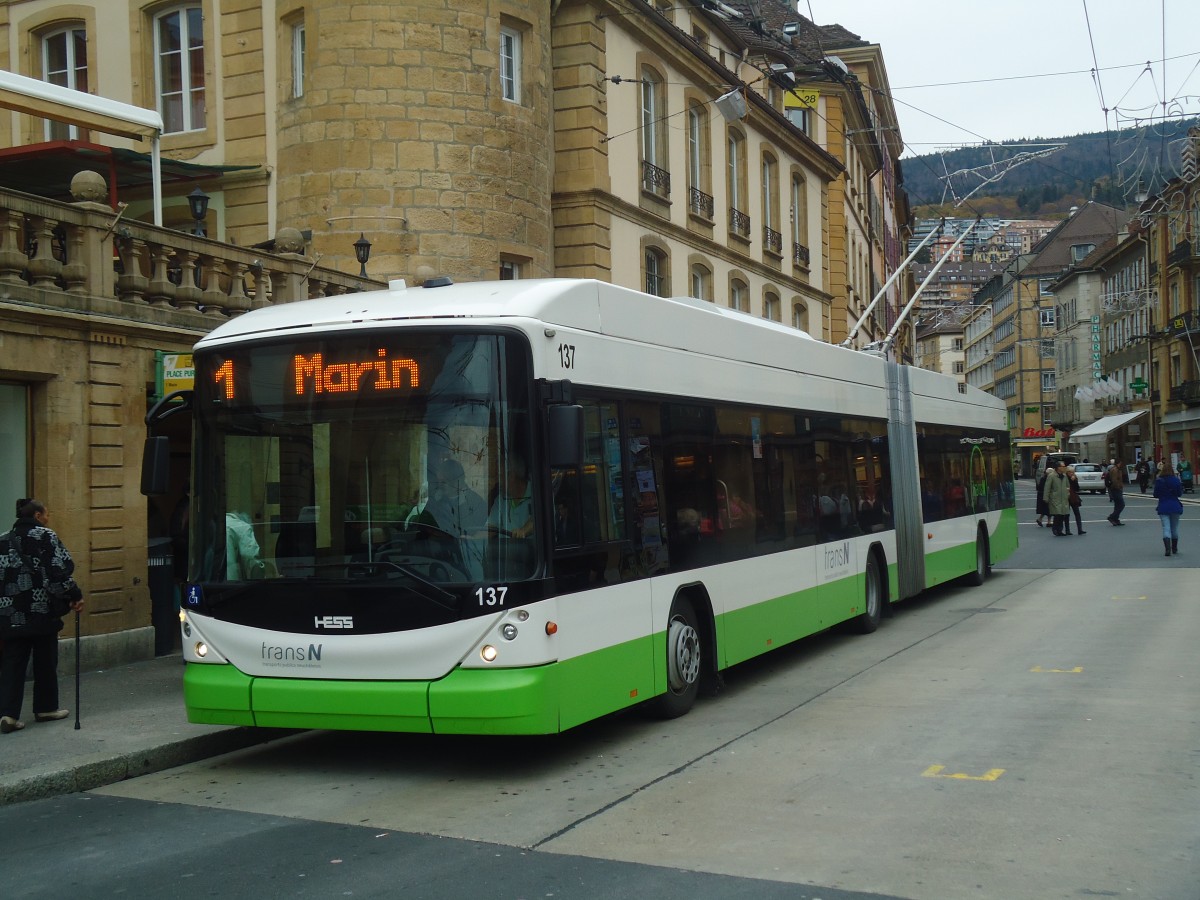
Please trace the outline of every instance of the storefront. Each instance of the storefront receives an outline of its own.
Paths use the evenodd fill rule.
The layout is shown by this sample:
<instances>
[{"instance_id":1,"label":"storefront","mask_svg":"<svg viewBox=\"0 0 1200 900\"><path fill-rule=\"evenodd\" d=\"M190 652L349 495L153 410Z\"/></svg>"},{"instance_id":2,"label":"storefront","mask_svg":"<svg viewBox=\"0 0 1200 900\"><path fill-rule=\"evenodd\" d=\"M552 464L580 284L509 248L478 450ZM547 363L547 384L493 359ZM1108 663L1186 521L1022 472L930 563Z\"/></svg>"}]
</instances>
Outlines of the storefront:
<instances>
[{"instance_id":1,"label":"storefront","mask_svg":"<svg viewBox=\"0 0 1200 900\"><path fill-rule=\"evenodd\" d=\"M1053 428L1043 429L1027 428L1012 441L1014 458L1014 477L1023 477L1036 478L1044 466L1041 462L1045 454L1059 450L1059 446L1057 433Z\"/></svg>"},{"instance_id":2,"label":"storefront","mask_svg":"<svg viewBox=\"0 0 1200 900\"><path fill-rule=\"evenodd\" d=\"M1079 452L1081 460L1096 462L1118 459L1128 463L1152 454L1153 449L1149 444L1149 431L1143 428L1140 418L1148 413L1146 409L1106 416L1074 432L1067 443Z\"/></svg>"}]
</instances>

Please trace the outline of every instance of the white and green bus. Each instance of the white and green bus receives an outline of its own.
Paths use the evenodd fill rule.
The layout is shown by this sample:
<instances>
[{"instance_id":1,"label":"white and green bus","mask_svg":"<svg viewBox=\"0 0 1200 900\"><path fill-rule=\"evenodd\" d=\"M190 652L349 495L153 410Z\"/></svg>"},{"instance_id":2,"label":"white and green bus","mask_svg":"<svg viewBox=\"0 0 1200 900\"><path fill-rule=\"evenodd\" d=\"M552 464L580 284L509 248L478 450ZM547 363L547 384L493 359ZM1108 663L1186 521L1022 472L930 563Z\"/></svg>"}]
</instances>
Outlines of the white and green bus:
<instances>
[{"instance_id":1,"label":"white and green bus","mask_svg":"<svg viewBox=\"0 0 1200 900\"><path fill-rule=\"evenodd\" d=\"M657 298L592 280L550 280L457 284L442 281L263 308L226 322L195 346L194 433L189 575L181 610L187 714L194 723L444 733L550 734L646 702L668 717L683 714L730 666L834 626L870 633L891 604L955 577L981 582L992 564L1016 547L1016 516L1004 406L995 398L942 376L821 342L795 330L696 300ZM152 492L165 467L152 446L144 489Z\"/></svg>"}]
</instances>

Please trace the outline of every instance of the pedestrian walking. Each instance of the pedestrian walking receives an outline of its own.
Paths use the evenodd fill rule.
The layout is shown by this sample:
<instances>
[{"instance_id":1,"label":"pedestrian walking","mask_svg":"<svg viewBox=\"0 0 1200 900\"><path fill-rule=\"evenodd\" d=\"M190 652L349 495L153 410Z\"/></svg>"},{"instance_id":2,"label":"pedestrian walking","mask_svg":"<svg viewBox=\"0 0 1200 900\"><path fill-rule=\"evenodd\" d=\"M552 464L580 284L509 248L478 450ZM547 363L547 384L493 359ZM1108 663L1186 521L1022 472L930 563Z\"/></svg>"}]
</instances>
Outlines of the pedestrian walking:
<instances>
[{"instance_id":1,"label":"pedestrian walking","mask_svg":"<svg viewBox=\"0 0 1200 900\"><path fill-rule=\"evenodd\" d=\"M1163 534L1164 556L1178 554L1179 522L1183 509L1181 498L1183 491L1182 482L1175 474L1170 464L1164 463L1159 469L1159 473L1154 483L1153 496L1158 499L1156 510L1162 524Z\"/></svg>"},{"instance_id":2,"label":"pedestrian walking","mask_svg":"<svg viewBox=\"0 0 1200 900\"><path fill-rule=\"evenodd\" d=\"M1105 482L1108 488L1110 500L1113 504L1113 511L1107 518L1111 525L1121 526L1125 523L1120 521L1120 516L1125 507L1124 492L1127 482L1123 464L1118 459L1111 459L1109 467L1105 475Z\"/></svg>"},{"instance_id":3,"label":"pedestrian walking","mask_svg":"<svg viewBox=\"0 0 1200 900\"><path fill-rule=\"evenodd\" d=\"M5 648L0 667L0 733L7 734L24 729L25 723L20 719L27 668L32 656L34 681L33 699L34 719L39 722L65 719L70 712L58 706L58 633L63 627L62 617L72 610L79 611L83 607L82 592L73 578L74 564L68 551L48 524L49 514L44 504L34 499L17 500L17 519L10 531L0 535L0 596L5 602L0 608L0 634Z\"/></svg>"},{"instance_id":4,"label":"pedestrian walking","mask_svg":"<svg viewBox=\"0 0 1200 900\"><path fill-rule=\"evenodd\" d=\"M1047 474L1043 494L1049 514L1052 520L1052 528L1054 536L1062 536L1070 533L1069 526L1070 507L1069 502L1069 484L1066 474L1066 464L1060 461L1055 469Z\"/></svg>"},{"instance_id":5,"label":"pedestrian walking","mask_svg":"<svg viewBox=\"0 0 1200 900\"><path fill-rule=\"evenodd\" d=\"M1081 509L1082 501L1078 485L1078 481L1075 470L1073 466L1068 466L1066 472L1068 480L1069 496L1069 506L1075 518L1077 534L1082 535L1086 533L1082 526Z\"/></svg>"},{"instance_id":6,"label":"pedestrian walking","mask_svg":"<svg viewBox=\"0 0 1200 900\"><path fill-rule=\"evenodd\" d=\"M1182 484L1184 493L1194 493L1194 478L1191 463L1186 458L1180 461L1177 475L1180 479Z\"/></svg>"},{"instance_id":7,"label":"pedestrian walking","mask_svg":"<svg viewBox=\"0 0 1200 900\"><path fill-rule=\"evenodd\" d=\"M1050 514L1043 496L1047 477L1055 471L1052 462L1042 472L1036 483L1036 512L1037 514L1036 523L1038 527L1043 527L1043 517L1047 520L1046 524L1049 524L1050 518Z\"/></svg>"},{"instance_id":8,"label":"pedestrian walking","mask_svg":"<svg viewBox=\"0 0 1200 900\"><path fill-rule=\"evenodd\" d=\"M1144 459L1140 459L1135 466L1135 473L1140 492L1146 494L1150 481L1151 471L1150 464Z\"/></svg>"}]
</instances>

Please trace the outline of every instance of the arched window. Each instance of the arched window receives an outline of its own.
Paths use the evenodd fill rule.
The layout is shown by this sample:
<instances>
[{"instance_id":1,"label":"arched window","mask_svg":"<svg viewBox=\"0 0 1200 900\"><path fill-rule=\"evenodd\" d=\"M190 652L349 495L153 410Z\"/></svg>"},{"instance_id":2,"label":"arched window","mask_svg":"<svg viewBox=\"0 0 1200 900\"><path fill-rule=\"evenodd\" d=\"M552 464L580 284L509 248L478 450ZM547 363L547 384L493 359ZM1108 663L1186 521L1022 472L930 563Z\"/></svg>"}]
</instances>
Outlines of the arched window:
<instances>
[{"instance_id":1,"label":"arched window","mask_svg":"<svg viewBox=\"0 0 1200 900\"><path fill-rule=\"evenodd\" d=\"M792 325L797 329L805 332L809 332L809 316L807 306L800 302L793 303L792 316Z\"/></svg>"},{"instance_id":2,"label":"arched window","mask_svg":"<svg viewBox=\"0 0 1200 900\"><path fill-rule=\"evenodd\" d=\"M668 297L667 258L665 252L656 247L646 247L644 256L645 276L644 280L646 293L661 297Z\"/></svg>"},{"instance_id":3,"label":"arched window","mask_svg":"<svg viewBox=\"0 0 1200 900\"><path fill-rule=\"evenodd\" d=\"M662 196L669 196L670 188L668 166L665 96L664 82L657 71L648 66L643 66L641 72L641 116L640 121L643 189Z\"/></svg>"},{"instance_id":4,"label":"arched window","mask_svg":"<svg viewBox=\"0 0 1200 900\"><path fill-rule=\"evenodd\" d=\"M790 197L791 203L791 233L793 262L798 265L808 266L810 262L810 252L808 244L808 210L807 183L803 176L798 173L792 176Z\"/></svg>"},{"instance_id":5,"label":"arched window","mask_svg":"<svg viewBox=\"0 0 1200 900\"><path fill-rule=\"evenodd\" d=\"M749 289L745 282L735 278L730 283L730 287L729 302L730 308L746 313L750 313Z\"/></svg>"},{"instance_id":6,"label":"arched window","mask_svg":"<svg viewBox=\"0 0 1200 900\"><path fill-rule=\"evenodd\" d=\"M778 295L773 292L769 291L764 294L763 307L763 318L776 322L780 321L780 301Z\"/></svg>"},{"instance_id":7,"label":"arched window","mask_svg":"<svg viewBox=\"0 0 1200 900\"><path fill-rule=\"evenodd\" d=\"M709 179L711 149L709 145L709 119L704 106L693 101L688 108L687 126L688 132L688 171L689 211L710 220L713 218L714 208Z\"/></svg>"},{"instance_id":8,"label":"arched window","mask_svg":"<svg viewBox=\"0 0 1200 900\"><path fill-rule=\"evenodd\" d=\"M750 233L750 219L746 211L746 164L745 141L740 132L731 128L727 134L727 194L729 199L731 232L747 237Z\"/></svg>"},{"instance_id":9,"label":"arched window","mask_svg":"<svg viewBox=\"0 0 1200 900\"><path fill-rule=\"evenodd\" d=\"M712 301L712 272L702 264L697 263L691 266L690 275L690 296L696 299Z\"/></svg>"}]
</instances>

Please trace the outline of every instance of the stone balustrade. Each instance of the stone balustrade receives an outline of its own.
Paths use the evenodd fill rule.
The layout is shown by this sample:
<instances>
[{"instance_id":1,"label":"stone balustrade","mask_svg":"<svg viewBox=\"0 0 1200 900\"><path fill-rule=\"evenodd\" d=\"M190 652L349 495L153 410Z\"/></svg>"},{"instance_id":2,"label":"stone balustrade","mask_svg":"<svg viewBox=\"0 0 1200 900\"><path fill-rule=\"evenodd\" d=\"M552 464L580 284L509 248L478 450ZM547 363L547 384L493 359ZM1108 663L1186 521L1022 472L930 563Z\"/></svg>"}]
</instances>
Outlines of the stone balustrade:
<instances>
[{"instance_id":1,"label":"stone balustrade","mask_svg":"<svg viewBox=\"0 0 1200 900\"><path fill-rule=\"evenodd\" d=\"M0 298L142 320L151 320L209 330L225 318L266 305L381 288L386 284L318 266L298 252L278 252L279 247L300 250L304 245L295 229L282 229L273 252L237 246L121 217L105 204L92 201L63 203L8 190L0 190Z\"/></svg>"}]
</instances>

